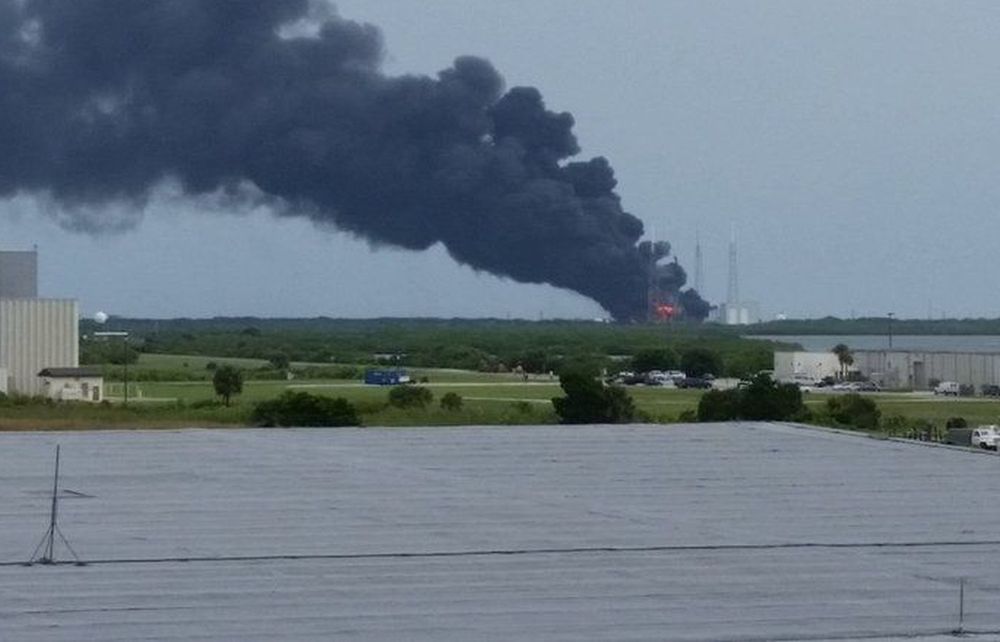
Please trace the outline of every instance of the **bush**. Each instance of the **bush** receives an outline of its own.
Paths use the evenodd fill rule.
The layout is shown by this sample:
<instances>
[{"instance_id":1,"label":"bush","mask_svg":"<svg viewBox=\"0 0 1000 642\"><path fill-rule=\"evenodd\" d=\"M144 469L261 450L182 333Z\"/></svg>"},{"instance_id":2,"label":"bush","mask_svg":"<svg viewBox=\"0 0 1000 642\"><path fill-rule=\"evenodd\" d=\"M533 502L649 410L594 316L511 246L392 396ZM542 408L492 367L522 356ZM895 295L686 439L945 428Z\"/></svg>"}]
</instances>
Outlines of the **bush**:
<instances>
[{"instance_id":1,"label":"bush","mask_svg":"<svg viewBox=\"0 0 1000 642\"><path fill-rule=\"evenodd\" d=\"M346 380L353 380L360 379L363 375L362 370L358 367L346 365L339 366L308 366L296 370L296 374L303 379L323 379Z\"/></svg>"},{"instance_id":2,"label":"bush","mask_svg":"<svg viewBox=\"0 0 1000 642\"><path fill-rule=\"evenodd\" d=\"M604 387L591 373L583 371L571 371L560 375L560 385L565 393L564 397L555 398L551 401L562 424L608 423L621 423L633 421L636 415L634 403L623 388L616 386Z\"/></svg>"},{"instance_id":3,"label":"bush","mask_svg":"<svg viewBox=\"0 0 1000 642\"><path fill-rule=\"evenodd\" d=\"M692 423L698 421L698 416L696 410L688 409L681 412L676 420L681 423Z\"/></svg>"},{"instance_id":4,"label":"bush","mask_svg":"<svg viewBox=\"0 0 1000 642\"><path fill-rule=\"evenodd\" d=\"M797 386L788 384L777 384L766 374L755 377L748 386L729 390L710 390L703 395L699 403L697 416L699 421L723 421L740 420L773 421L802 420L808 417L808 412L803 404L801 392Z\"/></svg>"},{"instance_id":5,"label":"bush","mask_svg":"<svg viewBox=\"0 0 1000 642\"><path fill-rule=\"evenodd\" d=\"M680 362L682 370L690 377L702 377L707 374L717 375L722 373L722 363L721 359L717 353L711 350L703 348L694 348L686 350L682 353Z\"/></svg>"},{"instance_id":6,"label":"bush","mask_svg":"<svg viewBox=\"0 0 1000 642\"><path fill-rule=\"evenodd\" d=\"M666 348L662 349L644 350L636 353L633 358L631 366L634 372L648 372L652 370L674 370L678 368L679 360L677 354L673 349Z\"/></svg>"},{"instance_id":7,"label":"bush","mask_svg":"<svg viewBox=\"0 0 1000 642\"><path fill-rule=\"evenodd\" d=\"M911 430L912 422L905 417L898 415L893 415L886 418L882 421L882 427L884 432L889 436L908 436Z\"/></svg>"},{"instance_id":8,"label":"bush","mask_svg":"<svg viewBox=\"0 0 1000 642\"><path fill-rule=\"evenodd\" d=\"M96 365L105 364L122 365L127 361L128 365L136 364L139 359L139 350L121 341L101 341L95 340L81 341L79 361L81 365Z\"/></svg>"},{"instance_id":9,"label":"bush","mask_svg":"<svg viewBox=\"0 0 1000 642\"><path fill-rule=\"evenodd\" d=\"M356 410L346 399L325 397L302 392L287 391L276 399L261 402L256 405L251 416L252 421L258 426L298 426L305 427L334 426L354 426L360 423Z\"/></svg>"},{"instance_id":10,"label":"bush","mask_svg":"<svg viewBox=\"0 0 1000 642\"><path fill-rule=\"evenodd\" d=\"M56 401L49 397L40 395L32 396L13 393L15 394L5 395L0 399L0 406L11 407L27 407L31 406L36 407L41 406L52 407L56 405Z\"/></svg>"},{"instance_id":11,"label":"bush","mask_svg":"<svg viewBox=\"0 0 1000 642\"><path fill-rule=\"evenodd\" d=\"M826 402L827 411L833 420L839 424L865 430L874 430L878 428L881 412L873 400L855 393L831 398Z\"/></svg>"},{"instance_id":12,"label":"bush","mask_svg":"<svg viewBox=\"0 0 1000 642\"><path fill-rule=\"evenodd\" d=\"M725 376L742 379L751 377L762 370L767 370L773 367L773 348L757 346L753 346L727 352L724 357L724 371Z\"/></svg>"},{"instance_id":13,"label":"bush","mask_svg":"<svg viewBox=\"0 0 1000 642\"><path fill-rule=\"evenodd\" d=\"M186 407L192 409L198 409L217 408L222 407L223 403L215 399L203 399L190 402Z\"/></svg>"},{"instance_id":14,"label":"bush","mask_svg":"<svg viewBox=\"0 0 1000 642\"><path fill-rule=\"evenodd\" d=\"M450 411L456 411L462 408L463 402L462 397L456 393L452 392L449 392L442 396L440 401L440 405L442 409Z\"/></svg>"},{"instance_id":15,"label":"bush","mask_svg":"<svg viewBox=\"0 0 1000 642\"><path fill-rule=\"evenodd\" d=\"M420 386L406 385L394 386L389 392L388 399L389 404L398 408L424 408L433 401L433 393L428 389Z\"/></svg>"},{"instance_id":16,"label":"bush","mask_svg":"<svg viewBox=\"0 0 1000 642\"><path fill-rule=\"evenodd\" d=\"M913 421L912 432L908 437L928 441L942 441L943 435L941 429L927 419L917 419Z\"/></svg>"},{"instance_id":17,"label":"bush","mask_svg":"<svg viewBox=\"0 0 1000 642\"><path fill-rule=\"evenodd\" d=\"M966 428L968 424L966 420L962 417L952 417L946 420L945 427L949 429L954 428Z\"/></svg>"},{"instance_id":18,"label":"bush","mask_svg":"<svg viewBox=\"0 0 1000 642\"><path fill-rule=\"evenodd\" d=\"M709 390L700 399L697 410L697 420L701 422L730 421L742 418L740 408L741 389L730 389L728 390Z\"/></svg>"},{"instance_id":19,"label":"bush","mask_svg":"<svg viewBox=\"0 0 1000 642\"><path fill-rule=\"evenodd\" d=\"M266 359L274 370L286 370L290 365L290 358L288 354L282 351L274 351L267 354Z\"/></svg>"}]
</instances>

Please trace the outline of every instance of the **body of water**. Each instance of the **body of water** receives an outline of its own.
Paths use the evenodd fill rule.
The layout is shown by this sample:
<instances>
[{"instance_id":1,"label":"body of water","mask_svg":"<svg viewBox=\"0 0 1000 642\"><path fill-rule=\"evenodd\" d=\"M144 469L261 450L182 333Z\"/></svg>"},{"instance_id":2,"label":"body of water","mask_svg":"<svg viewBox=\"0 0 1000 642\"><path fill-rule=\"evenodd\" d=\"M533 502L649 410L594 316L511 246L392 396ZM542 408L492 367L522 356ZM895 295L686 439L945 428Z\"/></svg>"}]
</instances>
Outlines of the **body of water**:
<instances>
[{"instance_id":1,"label":"body of water","mask_svg":"<svg viewBox=\"0 0 1000 642\"><path fill-rule=\"evenodd\" d=\"M1000 353L1000 335L893 335L892 340L892 349L897 350L956 352L991 353ZM746 337L752 339L761 339L789 343L798 343L807 351L825 352L830 350L839 343L846 344L851 350L885 350L889 348L889 339L887 335L767 335Z\"/></svg>"}]
</instances>

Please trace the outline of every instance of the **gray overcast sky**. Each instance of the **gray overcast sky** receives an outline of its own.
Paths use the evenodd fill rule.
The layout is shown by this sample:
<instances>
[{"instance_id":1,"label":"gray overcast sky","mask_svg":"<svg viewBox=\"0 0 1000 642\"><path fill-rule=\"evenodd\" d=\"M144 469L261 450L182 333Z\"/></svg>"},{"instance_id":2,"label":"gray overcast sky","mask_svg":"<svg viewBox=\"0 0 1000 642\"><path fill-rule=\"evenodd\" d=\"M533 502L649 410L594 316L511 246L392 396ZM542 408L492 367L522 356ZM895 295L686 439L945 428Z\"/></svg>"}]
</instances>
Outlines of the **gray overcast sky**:
<instances>
[{"instance_id":1,"label":"gray overcast sky","mask_svg":"<svg viewBox=\"0 0 1000 642\"><path fill-rule=\"evenodd\" d=\"M615 167L624 204L673 248L693 279L694 238L699 232L705 256L705 297L716 303L725 297L728 236L732 224L739 238L741 294L760 303L765 312L804 316L895 313L899 316L1000 316L994 276L1000 227L996 154L1000 90L1000 5L988 2L704 2L557 0L528 1L454 0L433 2L347 0L336 3L342 17L379 25L386 39L387 73L434 73L462 54L482 55L493 62L511 85L539 86L550 109L572 111L584 156L606 155ZM456 265L440 247L422 254L369 248L363 241L292 218L274 218L261 209L227 214L212 204L164 196L152 203L138 229L97 238L61 230L47 209L26 196L0 204L0 246L8 250L40 245L42 295L80 298L83 311L154 317L233 315L286 316L439 316L600 317L598 306L574 293L499 279Z\"/></svg>"}]
</instances>

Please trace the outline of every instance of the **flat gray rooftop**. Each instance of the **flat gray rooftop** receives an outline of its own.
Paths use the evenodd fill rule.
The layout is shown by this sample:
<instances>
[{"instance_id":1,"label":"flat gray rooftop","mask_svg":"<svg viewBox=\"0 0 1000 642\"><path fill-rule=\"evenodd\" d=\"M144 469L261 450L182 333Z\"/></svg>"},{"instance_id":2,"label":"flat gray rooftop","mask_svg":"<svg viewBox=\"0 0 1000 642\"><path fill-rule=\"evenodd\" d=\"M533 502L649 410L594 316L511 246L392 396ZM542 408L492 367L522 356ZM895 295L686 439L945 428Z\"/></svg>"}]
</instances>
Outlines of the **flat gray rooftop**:
<instances>
[{"instance_id":1,"label":"flat gray rooftop","mask_svg":"<svg viewBox=\"0 0 1000 642\"><path fill-rule=\"evenodd\" d=\"M942 639L958 625L960 579L965 581L965 628L991 640L1000 636L1000 514L995 489L1000 488L1000 457L770 424L715 425L289 430L200 430L165 432L14 433L0 434L0 640L695 640ZM87 566L23 566L47 528L54 448L62 444L61 529Z\"/></svg>"}]
</instances>

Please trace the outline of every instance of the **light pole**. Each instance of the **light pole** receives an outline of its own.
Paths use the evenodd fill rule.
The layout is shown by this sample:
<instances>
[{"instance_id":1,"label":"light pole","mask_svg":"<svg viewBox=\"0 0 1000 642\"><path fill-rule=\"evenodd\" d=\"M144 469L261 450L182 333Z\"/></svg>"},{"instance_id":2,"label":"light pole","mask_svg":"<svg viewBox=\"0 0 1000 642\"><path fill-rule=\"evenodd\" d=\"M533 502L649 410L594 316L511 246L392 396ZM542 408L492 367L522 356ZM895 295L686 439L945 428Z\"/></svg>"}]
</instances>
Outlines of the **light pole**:
<instances>
[{"instance_id":1,"label":"light pole","mask_svg":"<svg viewBox=\"0 0 1000 642\"><path fill-rule=\"evenodd\" d=\"M127 407L128 401L128 362L129 356L127 343L128 341L129 333L125 331L108 331L104 332L93 332L94 336L107 337L121 337L123 341L123 378L124 384L123 401L123 405Z\"/></svg>"},{"instance_id":2,"label":"light pole","mask_svg":"<svg viewBox=\"0 0 1000 642\"><path fill-rule=\"evenodd\" d=\"M894 317L894 313L889 311L888 315L888 346L891 351L892 348L892 324Z\"/></svg>"}]
</instances>

